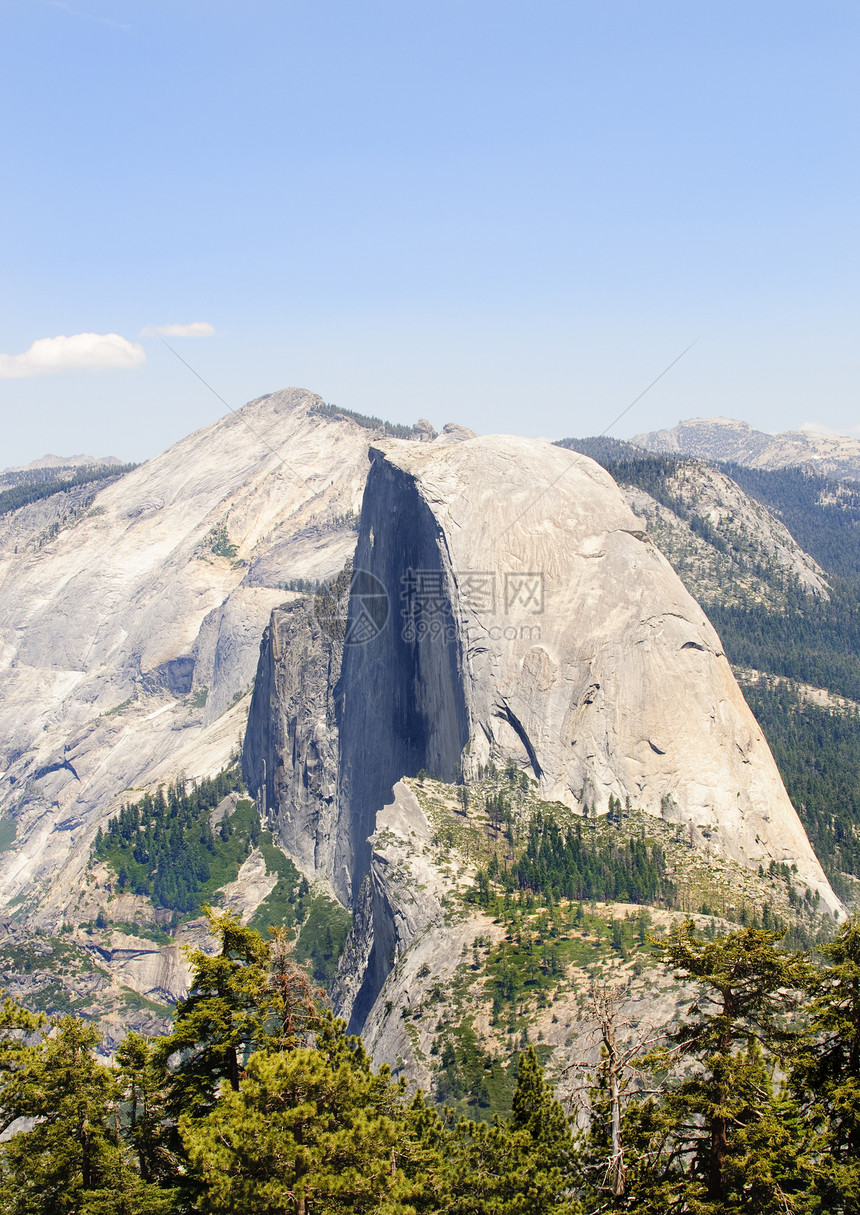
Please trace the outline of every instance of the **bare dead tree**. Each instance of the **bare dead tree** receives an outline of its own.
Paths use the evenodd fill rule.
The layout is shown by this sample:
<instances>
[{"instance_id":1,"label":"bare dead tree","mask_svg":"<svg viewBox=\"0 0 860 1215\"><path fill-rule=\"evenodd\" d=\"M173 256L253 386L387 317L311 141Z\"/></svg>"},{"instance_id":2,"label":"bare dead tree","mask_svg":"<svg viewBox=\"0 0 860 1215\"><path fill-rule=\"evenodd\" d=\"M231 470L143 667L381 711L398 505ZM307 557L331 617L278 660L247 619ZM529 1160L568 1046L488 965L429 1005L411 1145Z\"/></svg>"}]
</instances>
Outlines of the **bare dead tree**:
<instances>
[{"instance_id":1,"label":"bare dead tree","mask_svg":"<svg viewBox=\"0 0 860 1215\"><path fill-rule=\"evenodd\" d=\"M588 994L590 1016L593 1024L584 1036L584 1041L595 1045L599 1042L603 1049L603 1067L606 1079L610 1119L610 1152L600 1189L609 1192L615 1199L625 1194L627 1169L625 1163L622 1129L623 1095L630 1080L639 1074L635 1064L636 1059L665 1037L665 1031L622 1016L623 1006L630 994L630 980L612 982L592 976ZM582 1076L581 1082L574 1085L569 1101L591 1116L591 1094L595 1085L594 1064L584 1061L577 1061L564 1070L569 1074ZM629 1032L622 1043L623 1031Z\"/></svg>"},{"instance_id":2,"label":"bare dead tree","mask_svg":"<svg viewBox=\"0 0 860 1215\"><path fill-rule=\"evenodd\" d=\"M269 930L271 936L270 951L270 971L268 983L269 1004L276 1026L273 1037L281 1049L308 1044L319 1023L321 1004L325 997L325 990L315 985L307 969L295 960L294 945L286 928L272 926Z\"/></svg>"}]
</instances>

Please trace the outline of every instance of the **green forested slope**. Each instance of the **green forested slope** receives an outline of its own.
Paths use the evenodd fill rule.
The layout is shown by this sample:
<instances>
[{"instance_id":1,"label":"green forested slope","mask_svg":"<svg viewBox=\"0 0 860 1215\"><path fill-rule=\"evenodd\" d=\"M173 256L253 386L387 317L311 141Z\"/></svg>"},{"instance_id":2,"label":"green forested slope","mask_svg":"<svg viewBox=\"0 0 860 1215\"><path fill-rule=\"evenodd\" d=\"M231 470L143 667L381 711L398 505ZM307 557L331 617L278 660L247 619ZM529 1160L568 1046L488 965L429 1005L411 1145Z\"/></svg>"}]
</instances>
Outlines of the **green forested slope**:
<instances>
[{"instance_id":1,"label":"green forested slope","mask_svg":"<svg viewBox=\"0 0 860 1215\"><path fill-rule=\"evenodd\" d=\"M278 879L270 895L259 905L251 922L262 933L271 925L293 929L297 933L296 956L311 963L317 981L329 985L351 921L349 913L332 898L311 889L291 860L276 846L269 831L261 831L259 814L252 801L239 795L244 791L237 763L213 777L195 783L177 782L125 805L96 836L92 859L107 863L117 876L117 887L148 899L154 907L173 912L173 928L184 917L199 916L207 903L217 901L219 889L236 879L241 865L256 847L261 851L268 872ZM212 823L215 808L231 793L238 794L219 822Z\"/></svg>"},{"instance_id":2,"label":"green forested slope","mask_svg":"<svg viewBox=\"0 0 860 1215\"><path fill-rule=\"evenodd\" d=\"M30 503L41 500L82 485L96 484L101 481L120 477L137 467L136 463L99 466L85 466L79 470L64 470L62 476L43 480L27 481L0 491L0 517Z\"/></svg>"}]
</instances>

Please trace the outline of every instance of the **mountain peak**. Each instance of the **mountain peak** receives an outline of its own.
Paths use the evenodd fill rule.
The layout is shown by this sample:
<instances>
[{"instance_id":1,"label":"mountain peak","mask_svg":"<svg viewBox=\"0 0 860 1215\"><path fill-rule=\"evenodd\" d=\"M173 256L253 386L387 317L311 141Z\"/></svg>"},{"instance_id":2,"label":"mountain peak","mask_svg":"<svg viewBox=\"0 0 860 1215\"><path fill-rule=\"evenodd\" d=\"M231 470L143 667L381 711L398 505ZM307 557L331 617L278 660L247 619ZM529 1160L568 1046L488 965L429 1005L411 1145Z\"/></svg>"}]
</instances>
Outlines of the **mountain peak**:
<instances>
[{"instance_id":1,"label":"mountain peak","mask_svg":"<svg viewBox=\"0 0 860 1215\"><path fill-rule=\"evenodd\" d=\"M767 469L800 466L830 477L860 480L860 438L808 427L771 434L755 429L748 422L720 417L687 419L670 428L636 435L631 442L648 450L670 454L682 454L712 461L728 461L756 468Z\"/></svg>"}]
</instances>

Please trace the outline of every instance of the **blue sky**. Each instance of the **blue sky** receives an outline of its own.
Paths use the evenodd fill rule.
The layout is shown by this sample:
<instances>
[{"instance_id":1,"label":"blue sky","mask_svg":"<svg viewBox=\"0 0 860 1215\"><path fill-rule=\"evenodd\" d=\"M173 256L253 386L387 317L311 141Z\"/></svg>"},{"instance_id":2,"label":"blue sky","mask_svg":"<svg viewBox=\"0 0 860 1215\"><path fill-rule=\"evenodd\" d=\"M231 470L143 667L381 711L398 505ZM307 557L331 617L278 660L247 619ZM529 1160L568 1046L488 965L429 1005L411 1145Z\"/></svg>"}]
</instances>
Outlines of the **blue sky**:
<instances>
[{"instance_id":1,"label":"blue sky","mask_svg":"<svg viewBox=\"0 0 860 1215\"><path fill-rule=\"evenodd\" d=\"M225 411L151 331L196 323L212 334L167 339L232 406L288 384L307 386L337 404L399 420L461 421L479 430L555 436L598 433L695 338L697 344L611 432L620 437L697 415L724 414L772 431L811 422L845 430L860 423L858 144L860 8L855 1L585 0L244 0L6 0L0 9L0 351L1 467L50 451L146 457ZM118 337L45 345L43 340L87 334Z\"/></svg>"}]
</instances>

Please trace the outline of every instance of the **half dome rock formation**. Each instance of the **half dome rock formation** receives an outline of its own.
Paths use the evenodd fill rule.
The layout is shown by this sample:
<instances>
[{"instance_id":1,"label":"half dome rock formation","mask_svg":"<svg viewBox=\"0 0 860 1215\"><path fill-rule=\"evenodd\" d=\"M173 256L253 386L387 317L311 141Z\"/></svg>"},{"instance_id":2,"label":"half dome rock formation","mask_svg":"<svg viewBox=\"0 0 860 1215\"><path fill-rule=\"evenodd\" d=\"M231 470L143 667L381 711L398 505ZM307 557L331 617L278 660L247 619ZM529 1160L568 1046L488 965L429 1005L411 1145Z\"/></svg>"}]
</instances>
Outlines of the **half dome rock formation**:
<instances>
[{"instance_id":1,"label":"half dome rock formation","mask_svg":"<svg viewBox=\"0 0 860 1215\"><path fill-rule=\"evenodd\" d=\"M370 836L397 780L423 770L443 780L512 761L540 783L541 796L586 813L605 813L611 796L683 827L697 846L756 868L772 861L797 866L798 875L833 912L840 908L787 795L766 742L741 693L715 631L647 535L611 477L590 459L537 440L492 435L444 445L387 441L371 449L345 636L333 667L318 653L307 669L315 720L305 724L293 693L293 720L283 737L307 739L303 747L283 748L283 799L270 787L270 810L295 815L298 804L289 787L325 789L325 822L324 870L344 900L355 899L371 865ZM307 655L315 625L293 620L286 630ZM363 621L369 595L387 596L387 615ZM296 676L289 646L281 660ZM248 779L259 788L259 763ZM317 829L306 819L298 831Z\"/></svg>"}]
</instances>

